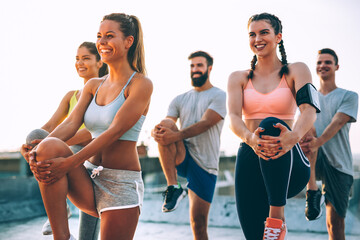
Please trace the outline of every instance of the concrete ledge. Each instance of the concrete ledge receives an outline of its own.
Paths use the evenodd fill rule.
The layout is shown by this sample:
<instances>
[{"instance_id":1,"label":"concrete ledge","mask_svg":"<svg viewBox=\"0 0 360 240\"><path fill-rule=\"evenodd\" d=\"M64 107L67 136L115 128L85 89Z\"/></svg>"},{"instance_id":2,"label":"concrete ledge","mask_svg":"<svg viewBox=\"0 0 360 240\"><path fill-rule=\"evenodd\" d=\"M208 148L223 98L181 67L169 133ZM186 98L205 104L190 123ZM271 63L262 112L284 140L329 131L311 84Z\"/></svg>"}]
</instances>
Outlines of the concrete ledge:
<instances>
[{"instance_id":1,"label":"concrete ledge","mask_svg":"<svg viewBox=\"0 0 360 240\"><path fill-rule=\"evenodd\" d=\"M188 198L184 199L176 210L172 212L166 213L161 213L161 207L163 203L161 194L147 194L140 216L140 221L179 224L189 224L189 207ZM304 212L305 206L305 198L294 198L289 200L288 200L285 211L287 226L290 231L327 233L325 213L325 206L323 206L323 215L317 220L309 222L305 218ZM228 196L214 196L214 199L210 209L209 218L209 226L214 227L221 227L240 228L240 224L238 219L235 201L234 197ZM360 216L356 215L351 211L348 210L346 220L346 234L353 235L360 235Z\"/></svg>"},{"instance_id":2,"label":"concrete ledge","mask_svg":"<svg viewBox=\"0 0 360 240\"><path fill-rule=\"evenodd\" d=\"M46 214L43 206L41 197L36 180L32 177L15 177L1 179L0 192L0 222L7 222L17 220L42 216ZM143 207L141 210L140 221L158 223L189 224L189 207L188 198L185 198L174 212L166 213L162 213L161 208L163 201L161 193L154 193L146 192ZM326 233L325 208L323 205L323 214L321 218L315 221L307 222L304 215L305 202L305 198L294 198L287 201L285 213L289 231ZM209 226L216 227L221 227L240 228L235 202L234 196L222 196L216 195L210 209L209 220ZM360 180L358 177L354 182L354 191L347 214L346 220L346 234L353 235L360 235L360 202L359 198ZM78 209L70 203L71 211L74 216L78 216Z\"/></svg>"},{"instance_id":3,"label":"concrete ledge","mask_svg":"<svg viewBox=\"0 0 360 240\"><path fill-rule=\"evenodd\" d=\"M36 180L32 177L14 177L10 178L1 178L0 197L0 222L5 222L35 217L45 215L45 211L43 205L40 192Z\"/></svg>"}]
</instances>

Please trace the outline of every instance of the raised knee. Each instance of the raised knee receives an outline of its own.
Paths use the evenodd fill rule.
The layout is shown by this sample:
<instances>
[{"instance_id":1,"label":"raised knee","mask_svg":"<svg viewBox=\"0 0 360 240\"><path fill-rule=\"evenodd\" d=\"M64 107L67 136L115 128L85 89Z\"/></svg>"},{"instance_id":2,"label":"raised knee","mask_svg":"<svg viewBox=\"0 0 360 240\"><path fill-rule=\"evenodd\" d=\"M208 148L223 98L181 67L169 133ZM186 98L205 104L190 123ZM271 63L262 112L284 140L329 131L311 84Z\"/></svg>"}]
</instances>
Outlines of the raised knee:
<instances>
[{"instance_id":1,"label":"raised knee","mask_svg":"<svg viewBox=\"0 0 360 240\"><path fill-rule=\"evenodd\" d=\"M39 161L59 157L66 157L72 154L72 152L66 143L61 140L57 138L51 137L45 139L37 146L36 153L36 160Z\"/></svg>"},{"instance_id":2,"label":"raised knee","mask_svg":"<svg viewBox=\"0 0 360 240\"><path fill-rule=\"evenodd\" d=\"M161 125L167 128L173 129L177 129L176 123L172 120L168 118L163 119L160 123L160 125Z\"/></svg>"},{"instance_id":3,"label":"raised knee","mask_svg":"<svg viewBox=\"0 0 360 240\"><path fill-rule=\"evenodd\" d=\"M278 136L279 136L281 131L280 130L279 128L275 128L274 125L275 124L280 123L288 127L286 123L283 121L277 118L273 117L267 117L260 122L259 127L263 128L264 130L264 132L261 132L260 135Z\"/></svg>"}]
</instances>

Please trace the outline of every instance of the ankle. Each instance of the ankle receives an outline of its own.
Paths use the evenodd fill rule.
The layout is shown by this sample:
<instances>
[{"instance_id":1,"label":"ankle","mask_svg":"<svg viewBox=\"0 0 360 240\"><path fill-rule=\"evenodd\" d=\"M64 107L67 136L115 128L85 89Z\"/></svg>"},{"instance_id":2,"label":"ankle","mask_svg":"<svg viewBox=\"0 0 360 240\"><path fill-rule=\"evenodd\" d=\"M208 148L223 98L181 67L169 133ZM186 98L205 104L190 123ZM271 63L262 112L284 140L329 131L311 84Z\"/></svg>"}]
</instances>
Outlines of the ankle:
<instances>
[{"instance_id":1,"label":"ankle","mask_svg":"<svg viewBox=\"0 0 360 240\"><path fill-rule=\"evenodd\" d=\"M317 191L319 188L316 184L312 185L307 185L307 190Z\"/></svg>"},{"instance_id":2,"label":"ankle","mask_svg":"<svg viewBox=\"0 0 360 240\"><path fill-rule=\"evenodd\" d=\"M285 221L285 217L284 213L285 207L283 206L279 207L275 206L270 206L269 217L270 218L279 219L283 221Z\"/></svg>"}]
</instances>

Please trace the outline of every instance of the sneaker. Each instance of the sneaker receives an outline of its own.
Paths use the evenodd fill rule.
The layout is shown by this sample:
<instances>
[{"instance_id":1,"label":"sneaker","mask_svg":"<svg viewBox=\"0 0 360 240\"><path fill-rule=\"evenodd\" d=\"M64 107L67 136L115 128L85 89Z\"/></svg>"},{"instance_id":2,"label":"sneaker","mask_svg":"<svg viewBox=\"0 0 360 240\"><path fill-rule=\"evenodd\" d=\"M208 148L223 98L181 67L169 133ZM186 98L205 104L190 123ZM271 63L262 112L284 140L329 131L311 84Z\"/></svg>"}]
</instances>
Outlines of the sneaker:
<instances>
[{"instance_id":1,"label":"sneaker","mask_svg":"<svg viewBox=\"0 0 360 240\"><path fill-rule=\"evenodd\" d=\"M42 228L42 231L43 235L50 235L54 234L52 232L51 226L48 218L47 220L44 224ZM71 217L71 213L69 205L67 203L67 213L69 219Z\"/></svg>"},{"instance_id":2,"label":"sneaker","mask_svg":"<svg viewBox=\"0 0 360 240\"><path fill-rule=\"evenodd\" d=\"M322 209L321 207L324 203L325 198L324 197L321 193L322 192L318 189L319 190L308 190L306 193L306 201L305 212L305 216L308 221L310 221L318 219L322 214Z\"/></svg>"},{"instance_id":3,"label":"sneaker","mask_svg":"<svg viewBox=\"0 0 360 240\"><path fill-rule=\"evenodd\" d=\"M286 236L287 231L286 224L280 219L272 218L268 217L266 220L265 225L263 240L284 240Z\"/></svg>"},{"instance_id":4,"label":"sneaker","mask_svg":"<svg viewBox=\"0 0 360 240\"><path fill-rule=\"evenodd\" d=\"M52 231L51 226L49 220L50 219L47 219L42 228L42 231L43 235L52 235Z\"/></svg>"},{"instance_id":5,"label":"sneaker","mask_svg":"<svg viewBox=\"0 0 360 240\"><path fill-rule=\"evenodd\" d=\"M69 240L76 240L76 238L72 235L70 233L70 237Z\"/></svg>"},{"instance_id":6,"label":"sneaker","mask_svg":"<svg viewBox=\"0 0 360 240\"><path fill-rule=\"evenodd\" d=\"M177 207L179 203L186 195L187 194L185 190L180 186L180 188L176 188L173 186L168 186L166 191L163 194L164 200L165 200L163 205L162 207L162 211L165 212L169 212L174 211Z\"/></svg>"}]
</instances>

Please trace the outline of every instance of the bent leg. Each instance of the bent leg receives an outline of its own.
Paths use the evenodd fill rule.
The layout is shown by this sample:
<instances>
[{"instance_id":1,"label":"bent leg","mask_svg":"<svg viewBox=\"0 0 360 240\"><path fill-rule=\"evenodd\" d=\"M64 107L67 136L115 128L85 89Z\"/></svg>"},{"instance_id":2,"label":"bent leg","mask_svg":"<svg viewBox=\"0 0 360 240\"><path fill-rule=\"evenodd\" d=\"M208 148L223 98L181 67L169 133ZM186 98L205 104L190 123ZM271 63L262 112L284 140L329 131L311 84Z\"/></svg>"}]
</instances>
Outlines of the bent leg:
<instances>
[{"instance_id":1,"label":"bent leg","mask_svg":"<svg viewBox=\"0 0 360 240\"><path fill-rule=\"evenodd\" d=\"M86 202L90 202L86 208L91 212L96 215L93 197L93 191L91 182L83 166L71 170L67 175L66 175L54 183L48 185L39 182L39 186L44 204L53 232L54 238L55 240L62 239L68 240L70 236L67 217L66 200L67 194L71 192L78 192L75 194L80 195L85 194L84 199L87 198ZM36 157L37 161L42 161L47 159L51 159L59 157L68 157L73 154L69 147L62 141L56 138L47 138L38 145ZM74 183L72 179L76 178L79 182ZM72 178L71 175L79 175ZM83 204L81 205L85 206L88 204ZM71 199L69 194L69 199Z\"/></svg>"},{"instance_id":2,"label":"bent leg","mask_svg":"<svg viewBox=\"0 0 360 240\"><path fill-rule=\"evenodd\" d=\"M210 207L210 203L202 199L198 196L191 190L190 189L188 190L189 196L189 203L190 221L192 229L194 235L194 239L205 240L209 239L208 238L207 232L208 216Z\"/></svg>"},{"instance_id":3,"label":"bent leg","mask_svg":"<svg viewBox=\"0 0 360 240\"><path fill-rule=\"evenodd\" d=\"M185 156L185 147L182 141L181 141L167 145L162 145L158 144L159 154L159 158L162 169L165 175L167 181L167 185L175 185L177 184L177 180L176 167L178 165L184 160ZM179 131L176 125L172 120L168 119L163 119L160 124L174 131Z\"/></svg>"},{"instance_id":4,"label":"bent leg","mask_svg":"<svg viewBox=\"0 0 360 240\"><path fill-rule=\"evenodd\" d=\"M132 240L134 236L138 221L140 212L139 207L132 208L116 210L111 210L105 211L101 213L101 240Z\"/></svg>"},{"instance_id":5,"label":"bent leg","mask_svg":"<svg viewBox=\"0 0 360 240\"><path fill-rule=\"evenodd\" d=\"M269 217L274 218L282 219L284 222L284 208L286 201L290 177L290 175L292 168L292 150L291 150L285 154L281 157L277 159L267 161L260 158L259 162L267 193L270 207ZM280 130L274 127L274 124L279 123L285 126L290 130L289 126L283 121L274 117L270 117L263 120L262 121L259 126L266 130L259 135L279 136Z\"/></svg>"}]
</instances>

